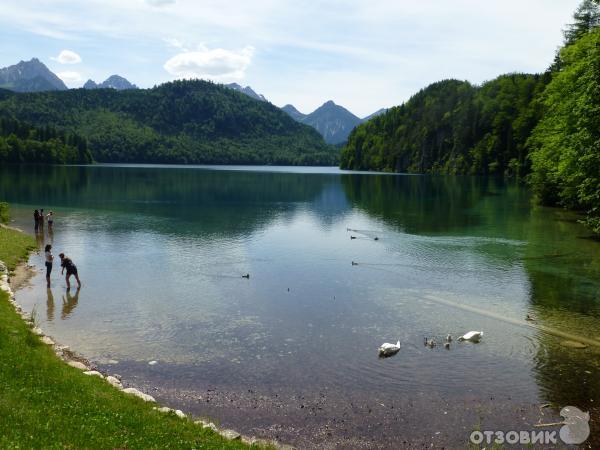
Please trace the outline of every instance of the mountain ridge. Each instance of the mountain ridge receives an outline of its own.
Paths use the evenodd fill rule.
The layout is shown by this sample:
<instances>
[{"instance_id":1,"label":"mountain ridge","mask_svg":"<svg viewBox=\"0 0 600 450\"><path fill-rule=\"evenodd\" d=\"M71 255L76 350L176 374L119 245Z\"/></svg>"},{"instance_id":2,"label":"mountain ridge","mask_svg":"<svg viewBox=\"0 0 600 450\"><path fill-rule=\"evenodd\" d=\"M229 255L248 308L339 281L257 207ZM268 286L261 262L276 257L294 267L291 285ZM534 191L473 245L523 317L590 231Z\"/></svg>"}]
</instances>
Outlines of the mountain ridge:
<instances>
[{"instance_id":1,"label":"mountain ridge","mask_svg":"<svg viewBox=\"0 0 600 450\"><path fill-rule=\"evenodd\" d=\"M130 82L125 78L119 75L115 74L109 77L101 83L97 83L89 78L83 86L83 89L95 89L110 88L118 90L135 89L139 89L136 85Z\"/></svg>"},{"instance_id":2,"label":"mountain ridge","mask_svg":"<svg viewBox=\"0 0 600 450\"><path fill-rule=\"evenodd\" d=\"M28 61L21 60L19 63L9 66L0 69L0 88L11 90L17 92L32 92L58 90L67 90L68 88L60 78L46 67L40 60L35 57Z\"/></svg>"}]
</instances>

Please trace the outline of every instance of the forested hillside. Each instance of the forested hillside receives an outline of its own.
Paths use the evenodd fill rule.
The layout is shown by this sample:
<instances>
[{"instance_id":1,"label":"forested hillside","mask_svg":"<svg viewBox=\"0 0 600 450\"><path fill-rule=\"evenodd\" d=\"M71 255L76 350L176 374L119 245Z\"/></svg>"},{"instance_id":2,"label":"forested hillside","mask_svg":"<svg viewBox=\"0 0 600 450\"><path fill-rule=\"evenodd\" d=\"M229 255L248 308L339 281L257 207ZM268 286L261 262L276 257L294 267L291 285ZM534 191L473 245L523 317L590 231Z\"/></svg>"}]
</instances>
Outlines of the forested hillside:
<instances>
[{"instance_id":1,"label":"forested hillside","mask_svg":"<svg viewBox=\"0 0 600 450\"><path fill-rule=\"evenodd\" d=\"M80 89L61 92L47 92L20 94L5 91L0 94L0 115L33 123L37 126L50 126L79 135L88 140L90 150L95 160L101 162L245 164L318 164L329 165L337 163L337 150L327 145L316 131L309 127L296 122L278 108L266 102L256 101L240 93L206 81L195 80L166 83L152 89L118 91L111 89L86 90Z\"/></svg>"},{"instance_id":2,"label":"forested hillside","mask_svg":"<svg viewBox=\"0 0 600 450\"><path fill-rule=\"evenodd\" d=\"M341 167L350 169L424 173L482 174L522 174L526 172L529 164L526 156L525 143L541 115L540 105L536 101L549 79L548 75L511 74L502 76L479 87L474 86L467 82L455 80L446 80L435 83L420 91L404 104L394 108L356 128L350 135L348 143L342 152Z\"/></svg>"},{"instance_id":3,"label":"forested hillside","mask_svg":"<svg viewBox=\"0 0 600 450\"><path fill-rule=\"evenodd\" d=\"M556 72L542 97L545 114L535 129L529 143L532 165L531 184L544 204L559 204L569 208L582 210L587 213L587 223L600 235L600 29L597 28L591 32L585 32L571 45L565 47L560 54L560 71Z\"/></svg>"},{"instance_id":4,"label":"forested hillside","mask_svg":"<svg viewBox=\"0 0 600 450\"><path fill-rule=\"evenodd\" d=\"M540 75L512 74L501 76L480 86L474 86L465 81L447 80L435 83L420 91L405 103L355 128L341 154L341 167L350 169L424 173L470 174L485 175L489 174L526 176L543 205L560 205L585 212L587 223L600 234L600 44L600 7L597 1L584 0L574 15L574 20L565 31L565 44L548 70Z\"/></svg>"},{"instance_id":5,"label":"forested hillside","mask_svg":"<svg viewBox=\"0 0 600 450\"><path fill-rule=\"evenodd\" d=\"M0 118L0 162L17 163L64 163L71 164L92 162L92 158L87 146L87 141L76 134L59 131L52 127L47 126L40 128L33 127L29 124L12 119Z\"/></svg>"}]
</instances>

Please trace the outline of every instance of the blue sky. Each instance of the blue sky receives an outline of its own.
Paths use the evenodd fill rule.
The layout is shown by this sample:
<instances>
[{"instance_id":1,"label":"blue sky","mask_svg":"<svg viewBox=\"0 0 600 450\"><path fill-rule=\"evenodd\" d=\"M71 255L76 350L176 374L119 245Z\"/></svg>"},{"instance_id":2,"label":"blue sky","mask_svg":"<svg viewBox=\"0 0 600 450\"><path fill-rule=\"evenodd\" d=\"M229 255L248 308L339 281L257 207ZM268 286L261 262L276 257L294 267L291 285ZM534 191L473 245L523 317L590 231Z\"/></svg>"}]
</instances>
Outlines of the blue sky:
<instances>
[{"instance_id":1,"label":"blue sky","mask_svg":"<svg viewBox=\"0 0 600 450\"><path fill-rule=\"evenodd\" d=\"M446 78L457 78L479 83L506 72L541 72L551 63L555 51L562 41L562 31L580 0L417 0L374 1L352 0L307 1L267 0L244 1L188 0L2 0L0 7L0 67L37 57L72 87L80 87L89 77L98 82L117 72L142 88L179 78L196 77L248 85L280 107L289 102L306 114L330 99L362 117L380 108L400 104L429 83Z\"/></svg>"}]
</instances>

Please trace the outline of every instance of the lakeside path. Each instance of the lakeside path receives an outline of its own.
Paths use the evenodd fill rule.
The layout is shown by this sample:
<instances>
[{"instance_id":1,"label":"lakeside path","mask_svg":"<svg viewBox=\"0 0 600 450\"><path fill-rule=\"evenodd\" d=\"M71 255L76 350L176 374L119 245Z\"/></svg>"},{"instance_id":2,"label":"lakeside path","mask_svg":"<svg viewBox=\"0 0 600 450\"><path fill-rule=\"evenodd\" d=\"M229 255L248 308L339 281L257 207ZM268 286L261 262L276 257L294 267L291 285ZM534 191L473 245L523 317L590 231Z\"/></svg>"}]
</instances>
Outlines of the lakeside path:
<instances>
[{"instance_id":1,"label":"lakeside path","mask_svg":"<svg viewBox=\"0 0 600 450\"><path fill-rule=\"evenodd\" d=\"M82 369L89 369L72 361L70 366L62 360L72 354L68 349L57 345L35 327L35 314L23 313L15 302L8 276L35 246L33 238L17 230L0 225L0 279L0 384L2 391L0 402L0 448L168 448L237 449L248 448L248 444L263 447L277 444L243 437L230 430L218 430L211 422L196 421L168 408L158 408L151 397L145 399L121 392L120 380L97 373L83 374Z\"/></svg>"}]
</instances>

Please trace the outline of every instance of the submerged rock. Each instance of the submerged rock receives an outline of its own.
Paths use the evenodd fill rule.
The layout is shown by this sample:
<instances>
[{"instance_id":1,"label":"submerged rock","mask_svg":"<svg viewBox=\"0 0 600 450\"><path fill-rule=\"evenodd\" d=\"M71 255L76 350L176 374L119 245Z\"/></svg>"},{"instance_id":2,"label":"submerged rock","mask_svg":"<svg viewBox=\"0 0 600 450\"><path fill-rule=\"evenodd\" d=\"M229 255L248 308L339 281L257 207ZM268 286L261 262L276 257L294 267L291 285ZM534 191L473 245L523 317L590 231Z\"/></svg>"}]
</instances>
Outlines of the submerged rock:
<instances>
[{"instance_id":1,"label":"submerged rock","mask_svg":"<svg viewBox=\"0 0 600 450\"><path fill-rule=\"evenodd\" d=\"M136 396L147 402L153 402L157 401L153 397L138 390L134 388L128 388L123 390L125 393Z\"/></svg>"},{"instance_id":2,"label":"submerged rock","mask_svg":"<svg viewBox=\"0 0 600 450\"><path fill-rule=\"evenodd\" d=\"M589 346L585 344L577 341L566 340L559 343L563 346L568 348L579 349L584 349L588 347Z\"/></svg>"}]
</instances>

